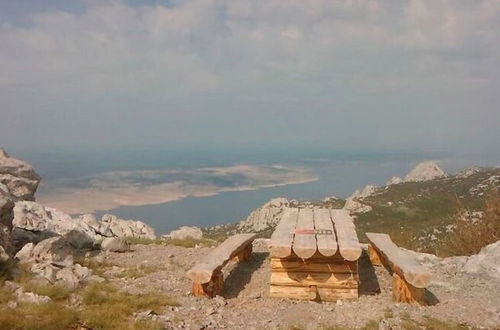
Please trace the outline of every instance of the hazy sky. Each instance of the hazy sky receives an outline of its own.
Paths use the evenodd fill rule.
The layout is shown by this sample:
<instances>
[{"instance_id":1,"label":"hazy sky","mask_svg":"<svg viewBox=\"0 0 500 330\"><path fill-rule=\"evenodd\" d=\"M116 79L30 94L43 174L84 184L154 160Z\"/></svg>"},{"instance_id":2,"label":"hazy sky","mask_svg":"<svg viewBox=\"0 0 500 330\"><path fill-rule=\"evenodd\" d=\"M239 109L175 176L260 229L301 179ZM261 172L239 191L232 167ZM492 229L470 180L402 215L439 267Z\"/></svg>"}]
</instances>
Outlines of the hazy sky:
<instances>
[{"instance_id":1,"label":"hazy sky","mask_svg":"<svg viewBox=\"0 0 500 330\"><path fill-rule=\"evenodd\" d=\"M406 1L261 0L119 1L87 0L0 0L0 145L9 148L43 147L61 145L136 145L167 144L256 145L279 144L328 145L334 148L380 148L478 150L497 151L500 138L500 0Z\"/></svg>"}]
</instances>

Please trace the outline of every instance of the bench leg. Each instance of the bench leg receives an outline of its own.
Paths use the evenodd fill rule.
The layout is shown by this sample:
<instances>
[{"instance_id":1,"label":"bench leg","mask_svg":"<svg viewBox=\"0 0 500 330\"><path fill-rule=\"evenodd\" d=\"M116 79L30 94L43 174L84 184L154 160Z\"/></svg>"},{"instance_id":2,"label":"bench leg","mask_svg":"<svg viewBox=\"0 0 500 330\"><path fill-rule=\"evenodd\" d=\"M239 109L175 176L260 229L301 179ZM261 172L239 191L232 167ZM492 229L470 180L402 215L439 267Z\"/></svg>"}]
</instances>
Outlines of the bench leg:
<instances>
[{"instance_id":1,"label":"bench leg","mask_svg":"<svg viewBox=\"0 0 500 330\"><path fill-rule=\"evenodd\" d=\"M399 302L409 303L422 305L426 305L426 288L417 288L408 283L404 278L402 278L397 274L393 272L393 300Z\"/></svg>"},{"instance_id":2,"label":"bench leg","mask_svg":"<svg viewBox=\"0 0 500 330\"><path fill-rule=\"evenodd\" d=\"M208 283L204 283L202 284L193 282L192 287L192 292L194 296L200 296L212 298L218 295L222 295L223 292L224 280L222 272L218 272L214 273L211 279Z\"/></svg>"},{"instance_id":3,"label":"bench leg","mask_svg":"<svg viewBox=\"0 0 500 330\"><path fill-rule=\"evenodd\" d=\"M252 244L250 243L237 255L233 258L238 262L243 261L247 261L251 258L252 250Z\"/></svg>"},{"instance_id":4,"label":"bench leg","mask_svg":"<svg viewBox=\"0 0 500 330\"><path fill-rule=\"evenodd\" d=\"M381 266L383 265L380 257L377 251L373 247L370 243L368 246L368 255L371 262L373 266Z\"/></svg>"}]
</instances>

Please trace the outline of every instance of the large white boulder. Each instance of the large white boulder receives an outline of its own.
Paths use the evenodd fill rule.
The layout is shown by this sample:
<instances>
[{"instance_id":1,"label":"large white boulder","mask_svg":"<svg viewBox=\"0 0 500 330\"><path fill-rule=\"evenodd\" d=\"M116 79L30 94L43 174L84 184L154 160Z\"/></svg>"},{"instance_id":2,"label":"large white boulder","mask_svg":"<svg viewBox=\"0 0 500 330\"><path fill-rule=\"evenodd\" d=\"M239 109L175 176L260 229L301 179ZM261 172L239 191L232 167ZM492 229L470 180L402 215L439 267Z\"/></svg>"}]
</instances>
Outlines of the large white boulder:
<instances>
[{"instance_id":1,"label":"large white boulder","mask_svg":"<svg viewBox=\"0 0 500 330\"><path fill-rule=\"evenodd\" d=\"M479 253L470 257L469 257L462 270L464 272L469 274L493 278L500 281L500 240L495 243L483 247Z\"/></svg>"},{"instance_id":2,"label":"large white boulder","mask_svg":"<svg viewBox=\"0 0 500 330\"><path fill-rule=\"evenodd\" d=\"M84 282L90 279L91 275L91 271L86 267L74 263L74 249L64 237L60 236L56 236L42 241L35 245L31 243L26 244L16 255L20 263L29 266L30 271L38 277L52 284L60 284L71 288L75 288Z\"/></svg>"},{"instance_id":3,"label":"large white boulder","mask_svg":"<svg viewBox=\"0 0 500 330\"><path fill-rule=\"evenodd\" d=\"M285 198L276 198L271 200L262 206L255 210L248 216L246 220L241 221L238 225L238 230L245 232L258 232L273 228L280 222L284 208L289 206L289 201Z\"/></svg>"},{"instance_id":4,"label":"large white boulder","mask_svg":"<svg viewBox=\"0 0 500 330\"><path fill-rule=\"evenodd\" d=\"M7 187L9 193L17 199L20 200L33 200L35 199L34 195L41 179L39 175L34 170L32 166L26 162L10 157L4 150L0 148L0 183Z\"/></svg>"},{"instance_id":5,"label":"large white boulder","mask_svg":"<svg viewBox=\"0 0 500 330\"><path fill-rule=\"evenodd\" d=\"M200 239L203 237L203 233L201 229L197 227L182 226L176 230L172 231L168 234L171 239L177 239L181 240L189 238L196 239Z\"/></svg>"},{"instance_id":6,"label":"large white boulder","mask_svg":"<svg viewBox=\"0 0 500 330\"><path fill-rule=\"evenodd\" d=\"M407 174L404 181L407 182L419 182L431 180L438 178L446 177L447 175L435 162L431 161L426 161L421 163L420 163L413 169Z\"/></svg>"},{"instance_id":7,"label":"large white boulder","mask_svg":"<svg viewBox=\"0 0 500 330\"><path fill-rule=\"evenodd\" d=\"M104 251L113 252L124 252L129 251L130 247L128 243L125 238L119 237L112 237L110 238L106 238L102 241L101 245L101 249Z\"/></svg>"}]
</instances>

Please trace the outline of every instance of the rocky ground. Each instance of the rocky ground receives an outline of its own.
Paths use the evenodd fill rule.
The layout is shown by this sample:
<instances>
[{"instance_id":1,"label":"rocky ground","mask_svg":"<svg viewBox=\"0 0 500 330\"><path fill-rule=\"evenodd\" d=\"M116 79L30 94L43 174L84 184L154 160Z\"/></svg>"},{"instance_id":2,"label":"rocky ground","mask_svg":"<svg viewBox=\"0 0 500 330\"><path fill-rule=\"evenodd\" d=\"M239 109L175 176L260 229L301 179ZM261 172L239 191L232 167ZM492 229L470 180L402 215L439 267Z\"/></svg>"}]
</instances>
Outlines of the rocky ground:
<instances>
[{"instance_id":1,"label":"rocky ground","mask_svg":"<svg viewBox=\"0 0 500 330\"><path fill-rule=\"evenodd\" d=\"M429 289L435 305L423 307L394 303L391 297L392 278L385 269L372 267L365 255L361 261L361 292L359 300L328 303L274 299L268 297L270 269L266 241L258 240L254 245L254 252L250 262L228 265L225 270L225 296L211 299L193 297L190 292L192 282L184 275L189 268L212 249L207 247L187 248L171 245L132 245L132 251L123 253L100 252L90 258L102 267L102 276L122 289L132 293L161 292L174 298L179 302L180 306L139 313L135 317L157 320L167 328L182 328L195 329L210 328L249 329L300 328L315 329L324 327L373 328L395 329L406 328L436 328L471 327L493 329L500 328L500 279L461 271L468 259L464 257L441 259L431 255L418 254L419 259L432 270L435 277Z\"/></svg>"}]
</instances>

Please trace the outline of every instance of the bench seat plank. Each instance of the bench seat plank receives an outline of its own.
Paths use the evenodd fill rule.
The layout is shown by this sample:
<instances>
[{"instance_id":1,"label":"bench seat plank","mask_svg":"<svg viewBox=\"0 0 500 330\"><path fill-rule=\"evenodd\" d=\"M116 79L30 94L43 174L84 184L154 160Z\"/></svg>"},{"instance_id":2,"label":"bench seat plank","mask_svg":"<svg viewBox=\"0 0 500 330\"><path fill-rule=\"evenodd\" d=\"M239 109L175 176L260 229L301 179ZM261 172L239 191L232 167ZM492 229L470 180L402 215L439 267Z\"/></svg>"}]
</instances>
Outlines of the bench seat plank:
<instances>
[{"instance_id":1,"label":"bench seat plank","mask_svg":"<svg viewBox=\"0 0 500 330\"><path fill-rule=\"evenodd\" d=\"M358 260L361 255L362 251L360 243L359 243L352 217L350 215L348 211L340 209L332 209L330 211L332 219L335 225L336 234L338 243L338 248L340 253L345 259L349 261L353 261Z\"/></svg>"},{"instance_id":2,"label":"bench seat plank","mask_svg":"<svg viewBox=\"0 0 500 330\"><path fill-rule=\"evenodd\" d=\"M294 238L294 233L297 222L298 216L298 208L285 208L281 220L276 228L273 233L270 240L270 253L272 257L281 258L289 257L292 253L292 246Z\"/></svg>"},{"instance_id":3,"label":"bench seat plank","mask_svg":"<svg viewBox=\"0 0 500 330\"><path fill-rule=\"evenodd\" d=\"M316 236L314 232L315 228L313 214L313 209L300 209L297 222L295 236L293 244L293 251L299 258L306 259L312 257L316 253L317 247L316 240ZM299 232L304 230L304 233Z\"/></svg>"},{"instance_id":4,"label":"bench seat plank","mask_svg":"<svg viewBox=\"0 0 500 330\"><path fill-rule=\"evenodd\" d=\"M417 260L411 255L397 246L387 234L379 233L365 233L371 245L386 262L393 272L404 278L410 284L417 288L425 288L429 285L431 278L431 273L426 268L419 264Z\"/></svg>"},{"instance_id":5,"label":"bench seat plank","mask_svg":"<svg viewBox=\"0 0 500 330\"><path fill-rule=\"evenodd\" d=\"M238 234L230 237L213 250L200 262L196 264L188 271L187 275L193 282L202 284L207 283L211 280L213 274L222 268L230 260L241 252L246 246L252 242L256 235L255 233L251 233L247 234Z\"/></svg>"}]
</instances>

